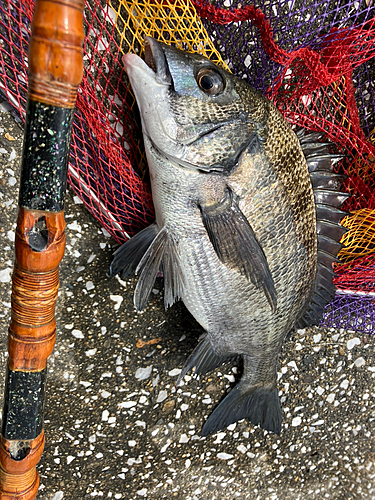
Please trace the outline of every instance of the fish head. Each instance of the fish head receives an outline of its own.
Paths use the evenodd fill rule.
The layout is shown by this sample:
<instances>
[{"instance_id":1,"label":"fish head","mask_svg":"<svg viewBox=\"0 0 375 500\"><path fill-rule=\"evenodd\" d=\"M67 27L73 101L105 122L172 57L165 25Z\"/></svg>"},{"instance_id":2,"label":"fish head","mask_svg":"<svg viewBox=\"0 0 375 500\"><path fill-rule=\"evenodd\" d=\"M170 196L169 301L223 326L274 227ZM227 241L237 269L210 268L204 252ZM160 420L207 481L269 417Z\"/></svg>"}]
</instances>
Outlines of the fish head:
<instances>
[{"instance_id":1,"label":"fish head","mask_svg":"<svg viewBox=\"0 0 375 500\"><path fill-rule=\"evenodd\" d=\"M268 101L258 92L243 81L199 54L191 54L161 43L150 37L145 37L145 62L135 54L126 54L122 59L131 83L140 111L145 142L149 141L152 147L179 166L207 171L229 172L235 164L240 154L253 138L255 134L261 138L265 134L267 117Z\"/></svg>"}]
</instances>

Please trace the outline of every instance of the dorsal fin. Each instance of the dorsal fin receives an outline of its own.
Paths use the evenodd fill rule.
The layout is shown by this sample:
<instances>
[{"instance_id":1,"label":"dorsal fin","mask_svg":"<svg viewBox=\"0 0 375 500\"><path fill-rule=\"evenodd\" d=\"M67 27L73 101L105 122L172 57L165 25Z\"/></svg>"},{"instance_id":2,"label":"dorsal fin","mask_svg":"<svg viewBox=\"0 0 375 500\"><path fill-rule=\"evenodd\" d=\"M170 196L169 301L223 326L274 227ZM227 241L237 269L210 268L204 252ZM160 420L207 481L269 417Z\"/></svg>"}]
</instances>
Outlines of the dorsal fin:
<instances>
[{"instance_id":1,"label":"dorsal fin","mask_svg":"<svg viewBox=\"0 0 375 500\"><path fill-rule=\"evenodd\" d=\"M330 142L324 142L324 136L320 133L307 133L298 129L297 134L300 141L301 147L305 156L311 179L316 207L317 239L317 271L314 292L303 313L296 324L297 329L312 325L318 325L323 315L325 306L334 297L336 289L333 283L334 272L333 264L338 261L337 255L342 247L340 240L347 229L340 225L340 221L347 213L339 209L350 195L340 191L345 176L333 172L332 166L344 157L339 154L332 154L330 150L332 146Z\"/></svg>"}]
</instances>

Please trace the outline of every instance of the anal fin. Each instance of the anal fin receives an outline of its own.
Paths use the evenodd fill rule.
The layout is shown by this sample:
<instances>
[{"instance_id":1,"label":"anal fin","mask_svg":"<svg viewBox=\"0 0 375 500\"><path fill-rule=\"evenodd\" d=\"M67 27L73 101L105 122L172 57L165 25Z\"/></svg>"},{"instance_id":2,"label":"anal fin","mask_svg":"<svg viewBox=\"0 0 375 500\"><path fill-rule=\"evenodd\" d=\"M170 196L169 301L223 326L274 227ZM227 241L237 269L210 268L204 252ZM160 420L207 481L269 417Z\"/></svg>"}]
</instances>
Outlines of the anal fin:
<instances>
[{"instance_id":1,"label":"anal fin","mask_svg":"<svg viewBox=\"0 0 375 500\"><path fill-rule=\"evenodd\" d=\"M138 311L142 311L145 307L155 282L158 273L162 264L164 275L164 295L165 307L172 305L176 299L181 297L185 283L185 276L179 262L178 256L177 245L166 227L163 227L155 237L140 261L136 270L139 277L134 294L134 305Z\"/></svg>"},{"instance_id":2,"label":"anal fin","mask_svg":"<svg viewBox=\"0 0 375 500\"><path fill-rule=\"evenodd\" d=\"M121 272L121 277L124 278L128 275L134 272L143 256L146 251L158 233L157 225L155 223L145 228L126 242L114 252L114 257L110 266L110 276L114 276Z\"/></svg>"},{"instance_id":3,"label":"anal fin","mask_svg":"<svg viewBox=\"0 0 375 500\"><path fill-rule=\"evenodd\" d=\"M206 335L200 341L192 353L187 360L178 378L176 385L178 385L191 368L195 367L194 374L204 374L212 370L221 365L233 357L234 356L226 356L218 354L214 351L209 340Z\"/></svg>"}]
</instances>

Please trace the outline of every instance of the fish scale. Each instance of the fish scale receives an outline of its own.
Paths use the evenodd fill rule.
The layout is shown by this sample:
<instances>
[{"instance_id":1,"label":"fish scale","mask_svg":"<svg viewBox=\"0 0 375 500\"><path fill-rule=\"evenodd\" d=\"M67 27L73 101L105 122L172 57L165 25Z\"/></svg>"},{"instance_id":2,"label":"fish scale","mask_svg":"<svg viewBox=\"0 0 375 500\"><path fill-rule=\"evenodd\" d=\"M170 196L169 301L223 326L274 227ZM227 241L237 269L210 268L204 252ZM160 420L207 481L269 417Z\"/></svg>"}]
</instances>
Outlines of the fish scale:
<instances>
[{"instance_id":1,"label":"fish scale","mask_svg":"<svg viewBox=\"0 0 375 500\"><path fill-rule=\"evenodd\" d=\"M316 134L295 133L273 104L244 81L217 67L200 55L188 54L147 37L145 45L146 62L133 54L124 55L124 63L139 106L156 216L155 223L140 232L116 251L111 267L111 274L122 272L123 277L135 270L139 276L133 302L139 311L144 308L159 270L164 273L165 307L180 299L206 332L183 366L179 380L193 367L196 374L203 374L231 359L242 357L243 373L238 383L215 409L203 426L202 436L217 431L244 417L267 430L281 433L281 411L277 387L277 366L280 347L287 333L296 325L315 324L321 316L325 305L334 292L332 263L336 261L343 229L338 223L342 213L338 208L347 195L339 192L340 179L331 173L332 158L327 143L320 143Z\"/></svg>"}]
</instances>

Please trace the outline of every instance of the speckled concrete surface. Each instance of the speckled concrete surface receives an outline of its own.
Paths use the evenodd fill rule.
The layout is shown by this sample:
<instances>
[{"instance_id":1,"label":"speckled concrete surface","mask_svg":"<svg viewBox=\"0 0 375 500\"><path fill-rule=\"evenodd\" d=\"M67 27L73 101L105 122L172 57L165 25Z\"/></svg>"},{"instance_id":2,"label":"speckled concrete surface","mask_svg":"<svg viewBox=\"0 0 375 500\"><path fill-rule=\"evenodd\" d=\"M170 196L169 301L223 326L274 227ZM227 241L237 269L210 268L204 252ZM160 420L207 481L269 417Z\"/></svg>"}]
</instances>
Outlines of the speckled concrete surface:
<instances>
[{"instance_id":1,"label":"speckled concrete surface","mask_svg":"<svg viewBox=\"0 0 375 500\"><path fill-rule=\"evenodd\" d=\"M201 330L181 304L177 304L165 313L162 298L162 281L157 282L147 309L141 314L135 312L132 301L135 280L109 279L107 273L115 244L86 211L78 199L69 191L66 204L67 246L60 273L61 283L57 308L57 343L49 362L47 402L45 418L46 448L39 467L41 482L38 500L55 500L100 497L113 499L170 498L185 500L243 499L260 500L375 499L375 493L375 409L374 390L375 368L374 338L351 332L317 328L299 331L284 344L279 369L279 385L283 411L283 430L281 436L272 435L243 421L207 438L200 438L200 430L206 418L233 384L241 368L227 364L198 381L187 375L181 387L175 388L177 377L185 359L196 344ZM0 280L1 302L0 313L1 335L0 370L2 387L6 360L6 338L10 315L10 277L13 263L14 241L22 135L22 131L2 104L0 108Z\"/></svg>"}]
</instances>

